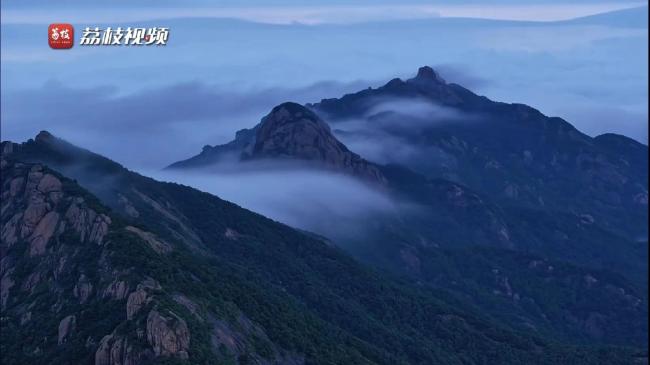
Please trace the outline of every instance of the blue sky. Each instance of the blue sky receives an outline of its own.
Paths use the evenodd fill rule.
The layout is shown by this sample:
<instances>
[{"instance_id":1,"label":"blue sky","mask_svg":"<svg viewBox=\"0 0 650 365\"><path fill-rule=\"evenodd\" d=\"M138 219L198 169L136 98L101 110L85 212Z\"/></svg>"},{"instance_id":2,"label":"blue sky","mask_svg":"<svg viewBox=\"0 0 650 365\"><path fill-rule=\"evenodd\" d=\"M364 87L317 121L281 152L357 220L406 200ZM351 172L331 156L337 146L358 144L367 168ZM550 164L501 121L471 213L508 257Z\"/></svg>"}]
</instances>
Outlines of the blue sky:
<instances>
[{"instance_id":1,"label":"blue sky","mask_svg":"<svg viewBox=\"0 0 650 365\"><path fill-rule=\"evenodd\" d=\"M433 65L447 78L495 100L526 103L549 115L561 116L589 135L611 132L625 134L647 144L647 55L648 33L645 7L574 20L569 19L644 5L640 2L576 1L514 2L438 2L412 1L407 4L383 1L313 2L308 6L296 1L256 2L163 1L153 8L142 1L112 2L110 8L96 6L89 2L65 1L59 6L43 7L38 1L2 1L2 127L2 139L23 140L44 129L113 158L133 168L157 168L195 153L204 145L227 142L237 129L252 126L276 104L285 101L312 102L380 84L394 77L411 77L421 65ZM55 51L48 48L44 31L50 22L71 22L78 29L87 26L170 26L170 41L167 47L147 48L76 47L66 51Z\"/></svg>"}]
</instances>

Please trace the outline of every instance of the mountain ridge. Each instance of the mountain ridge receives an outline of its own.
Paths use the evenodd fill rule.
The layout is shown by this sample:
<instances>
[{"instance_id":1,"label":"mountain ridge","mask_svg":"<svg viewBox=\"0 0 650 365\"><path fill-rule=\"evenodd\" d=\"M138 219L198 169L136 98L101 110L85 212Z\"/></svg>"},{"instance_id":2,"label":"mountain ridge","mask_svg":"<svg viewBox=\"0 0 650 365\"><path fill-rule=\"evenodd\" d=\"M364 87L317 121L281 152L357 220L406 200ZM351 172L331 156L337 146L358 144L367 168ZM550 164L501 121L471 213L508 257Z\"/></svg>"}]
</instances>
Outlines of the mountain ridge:
<instances>
[{"instance_id":1,"label":"mountain ridge","mask_svg":"<svg viewBox=\"0 0 650 365\"><path fill-rule=\"evenodd\" d=\"M427 176L444 178L463 184L476 191L503 203L522 205L539 209L554 208L590 214L602 221L610 229L629 238L646 235L647 205L636 204L647 196L647 146L612 134L592 138L582 133L565 120L557 117L548 117L537 110L526 105L495 102L483 96L479 96L459 85L436 82L414 82L418 77L404 81L396 79L376 89L370 89L306 105L327 120L336 131L339 124L352 118L364 121L366 127L401 139L405 143L420 148L434 149L451 161L451 164L432 166L423 163L427 156L404 161L405 166ZM386 98L415 99L420 98L434 104L453 108L461 113L470 114L477 120L471 123L434 123L419 130L417 134L409 134L407 130L391 128L396 123L406 127L413 118L400 114L396 121L392 115L372 114L373 107ZM352 132L340 136L344 142L355 136ZM618 151L606 145L618 144ZM615 192L610 192L604 185L611 185ZM631 177L621 184L623 175Z\"/></svg>"},{"instance_id":2,"label":"mountain ridge","mask_svg":"<svg viewBox=\"0 0 650 365\"><path fill-rule=\"evenodd\" d=\"M49 137L32 140L20 145L2 142L2 280L8 290L3 296L3 326L10 326L11 336L2 331L2 354L12 354L8 363L86 362L113 365L146 360L161 362L172 360L198 363L262 361L285 363L399 363L442 362L543 363L554 361L628 363L643 354L613 347L597 353L586 348L561 346L519 334L477 317L445 293L403 284L367 269L329 245L208 194L176 184L158 182L139 176L100 156L64 144L66 155L61 154L59 139ZM101 191L104 197L98 200L77 183L41 164L48 159L84 184L103 175L112 177ZM6 232L17 232L21 218L35 217L35 227L54 234L26 242L20 234L10 246L4 238ZM108 218L103 229L86 229L79 221L91 213L78 214L74 204L84 204ZM204 251L197 251L190 237L173 233L184 223L198 237ZM64 225L50 225L50 217L59 213L74 220ZM47 205L36 215L30 214L43 202ZM24 252L34 252L32 259L25 260ZM114 305L106 306L103 292ZM127 209L122 198L128 199L132 210ZM92 179L82 175L92 169ZM464 349L469 344L480 351ZM99 265L103 276L95 275ZM117 208L112 212L104 203Z\"/></svg>"},{"instance_id":3,"label":"mountain ridge","mask_svg":"<svg viewBox=\"0 0 650 365\"><path fill-rule=\"evenodd\" d=\"M222 146L207 146L182 169L234 160L241 164L280 161L299 162L299 166L355 176L392 197L419 207L415 210L406 210L393 217L377 217L368 223L366 236L351 241L319 243L337 250L339 245L365 263L401 276L406 282L432 290L442 290L446 301L463 303L462 307L492 318L513 329L578 344L608 344L641 346L647 338L647 264L647 243L637 242L630 227L644 228L642 207L647 206L647 193L642 184L648 171L638 167L647 162L647 146L613 134L589 138L561 119L549 117L526 105L493 102L458 85L450 84L431 68L421 67L415 77L404 81L396 78L379 89L368 89L307 107L294 103L279 104L253 128L238 131L234 140ZM179 185L160 183L131 171L104 157L76 147L44 131L21 145L3 141L2 153L25 162L45 164L76 180L117 213L133 223L134 231L152 232L168 241L180 241L194 254L210 256L216 248L237 264L270 270L266 275L283 272L265 266L272 261L278 266L288 265L256 243L257 252L237 245L240 240L261 237L274 242L284 236L258 234L269 230L266 225L253 235L238 221L264 221L264 217L242 213L239 207ZM358 117L370 126L417 146L430 146L450 156L451 165L381 164L365 159L349 150L338 131L340 119ZM479 123L422 124L422 116L412 120L408 113L390 112L396 104L375 108L388 97L403 100L435 100L451 110L469 112L486 119ZM295 239L332 238L325 231ZM394 122L421 128L414 132L395 127ZM577 298L561 293L581 293ZM166 245L154 244L161 251Z\"/></svg>"},{"instance_id":4,"label":"mountain ridge","mask_svg":"<svg viewBox=\"0 0 650 365\"><path fill-rule=\"evenodd\" d=\"M172 169L201 166L205 167L218 162L227 153L234 154L236 158L243 162L247 161L269 159L284 159L302 161L308 161L314 165L352 175L376 184L384 184L385 180L378 168L351 151L334 137L328 125L313 112L301 105L291 102L285 102L273 108L269 114L263 118L259 124L251 129L238 131L234 140L224 145L214 147L206 146L200 154L189 159L170 164L167 168Z\"/></svg>"},{"instance_id":5,"label":"mountain ridge","mask_svg":"<svg viewBox=\"0 0 650 365\"><path fill-rule=\"evenodd\" d=\"M464 255L469 259L476 255L500 270L512 270L503 280L513 281L514 272L528 273L528 265L520 255L532 254L554 263L551 267L569 264L589 278L599 269L622 275L641 301L647 300L647 246L637 240L647 232L647 184L647 147L632 140L612 134L590 138L561 118L549 117L527 105L496 102L453 83L448 83L432 68L425 66L419 69L415 77L406 80L394 79L376 89L368 89L306 106L330 124L335 136L345 143L356 131L344 131L350 118L369 130L400 139L401 143L424 150L409 161L382 164L372 160L386 179L384 192L397 199L420 207L417 213L405 212L397 218L376 219L366 227L369 232L365 238L337 243L361 260L406 276L419 283L450 289L458 294L442 277L451 282L476 281L473 270L443 270L449 258ZM530 325L540 329L550 324L556 336L584 337L592 341L620 341L633 332L637 344L648 336L633 323L647 321L647 311L624 304L638 320L629 321L608 304L590 312L581 303L559 299L562 315L546 300L563 290L539 283L544 289L528 298L535 304L525 309L517 299L500 305L520 314L518 319L508 318L515 325ZM495 292L504 293L503 287L493 289L491 283L478 280L468 301L497 316L504 314L491 303ZM240 131L234 141L208 150L215 154L202 156L208 160L220 155L228 148L240 149L251 142L259 131L259 125ZM398 109L402 101L414 101L434 111L433 115L413 116ZM426 123L427 118L435 118L440 105L461 115L441 122ZM627 322L615 340L595 329L622 325ZM505 262L499 262L491 253L502 249L515 253ZM433 151L447 157L444 163L427 163ZM575 290L582 285L574 281L579 275L574 273L563 279L575 283ZM594 292L599 298L599 303L609 303L608 294ZM484 247L488 253L473 250L475 246ZM363 141L374 134L367 133L360 136ZM609 312L596 320L593 314ZM570 324L565 320L563 316L573 318ZM463 122L470 115L472 122ZM539 279L526 276L531 282ZM482 275L494 275L487 270Z\"/></svg>"}]
</instances>

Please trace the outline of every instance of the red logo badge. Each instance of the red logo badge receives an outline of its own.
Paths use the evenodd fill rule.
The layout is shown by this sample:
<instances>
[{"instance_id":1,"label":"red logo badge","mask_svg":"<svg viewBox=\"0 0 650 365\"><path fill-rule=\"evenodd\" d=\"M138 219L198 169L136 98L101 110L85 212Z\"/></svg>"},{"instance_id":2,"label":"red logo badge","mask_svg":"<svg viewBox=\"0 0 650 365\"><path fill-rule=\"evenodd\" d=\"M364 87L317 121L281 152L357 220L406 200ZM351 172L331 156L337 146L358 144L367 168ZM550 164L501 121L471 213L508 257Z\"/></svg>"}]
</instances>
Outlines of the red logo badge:
<instances>
[{"instance_id":1,"label":"red logo badge","mask_svg":"<svg viewBox=\"0 0 650 365\"><path fill-rule=\"evenodd\" d=\"M48 31L48 42L50 47L54 49L67 49L72 48L73 44L74 36L74 30L72 24L59 23L49 24Z\"/></svg>"}]
</instances>

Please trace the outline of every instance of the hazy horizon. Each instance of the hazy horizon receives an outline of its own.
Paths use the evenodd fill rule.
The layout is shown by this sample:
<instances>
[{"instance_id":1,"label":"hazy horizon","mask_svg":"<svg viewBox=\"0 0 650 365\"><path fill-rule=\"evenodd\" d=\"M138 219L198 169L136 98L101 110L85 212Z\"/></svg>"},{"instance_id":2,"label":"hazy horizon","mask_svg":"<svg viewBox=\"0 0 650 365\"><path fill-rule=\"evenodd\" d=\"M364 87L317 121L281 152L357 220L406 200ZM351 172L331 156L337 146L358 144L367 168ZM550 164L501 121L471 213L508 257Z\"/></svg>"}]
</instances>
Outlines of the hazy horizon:
<instances>
[{"instance_id":1,"label":"hazy horizon","mask_svg":"<svg viewBox=\"0 0 650 365\"><path fill-rule=\"evenodd\" d=\"M174 18L138 21L137 3L114 8L114 15L123 21L105 24L132 26L170 26L170 44L157 48L76 46L66 51L49 50L43 29L49 22L66 21L64 14L89 18L101 8L68 0L58 10L45 12L33 19L39 8L29 2L2 2L2 139L24 141L44 128L73 143L91 149L135 169L159 168L198 153L203 145L217 145L231 140L236 130L252 127L274 106L284 101L313 102L380 85L395 77L411 78L419 66L432 65L447 79L495 101L526 103L547 115L562 117L587 134L619 133L647 144L647 21L644 8L632 8L645 2L610 3L601 1L524 3L498 2L480 5L474 2L434 5L454 10L453 16L483 14L483 20L451 17L436 13L396 12L397 17L385 18L383 14L399 5L384 2L356 19L357 10L375 6L365 2L312 6L310 12L295 12L295 16L323 16L320 22L273 22L273 10L297 6L289 2L278 2L272 7L252 1L231 19L209 18L235 9L232 2L213 6L199 18L176 18L192 14L170 12L182 3L170 1L149 10L144 19L166 13ZM514 10L538 5L556 11L573 6L569 13L580 19L572 21L512 21ZM425 2L416 2L404 7L435 6ZM87 22L73 23L77 29L98 23ZM349 13L350 21L332 21ZM580 18L610 10L614 11L601 16ZM508 20L494 20L494 13ZM257 22L247 17L254 12Z\"/></svg>"}]
</instances>

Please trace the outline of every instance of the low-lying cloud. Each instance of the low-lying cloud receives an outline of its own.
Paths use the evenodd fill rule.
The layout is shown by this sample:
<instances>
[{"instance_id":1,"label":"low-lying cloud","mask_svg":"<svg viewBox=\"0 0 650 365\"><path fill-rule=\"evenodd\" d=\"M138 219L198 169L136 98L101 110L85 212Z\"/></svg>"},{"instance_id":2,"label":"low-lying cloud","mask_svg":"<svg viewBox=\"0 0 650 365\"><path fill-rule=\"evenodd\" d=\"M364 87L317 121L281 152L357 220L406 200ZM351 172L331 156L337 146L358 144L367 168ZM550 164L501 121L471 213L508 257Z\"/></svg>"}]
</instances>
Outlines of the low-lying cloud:
<instances>
[{"instance_id":1,"label":"low-lying cloud","mask_svg":"<svg viewBox=\"0 0 650 365\"><path fill-rule=\"evenodd\" d=\"M340 242L344 242L357 237L364 237L373 220L398 214L399 209L398 204L385 194L352 177L324 170L310 169L297 163L280 163L265 161L242 163L225 162L204 170L183 171L169 170L147 172L146 174L159 180L176 182L194 187L291 226L310 231Z\"/></svg>"},{"instance_id":2,"label":"low-lying cloud","mask_svg":"<svg viewBox=\"0 0 650 365\"><path fill-rule=\"evenodd\" d=\"M481 121L478 116L463 113L456 109L445 107L424 99L386 98L378 98L371 101L364 115L356 119L333 121L332 126L334 133L349 149L371 161L382 164L394 163L404 165L419 170L426 170L432 167L448 166L452 168L456 163L455 158L442 150L421 140L422 132L444 125L452 123L476 123ZM324 114L325 119L329 118Z\"/></svg>"}]
</instances>

